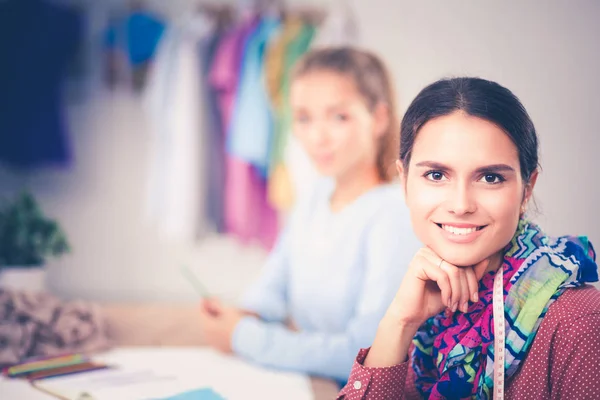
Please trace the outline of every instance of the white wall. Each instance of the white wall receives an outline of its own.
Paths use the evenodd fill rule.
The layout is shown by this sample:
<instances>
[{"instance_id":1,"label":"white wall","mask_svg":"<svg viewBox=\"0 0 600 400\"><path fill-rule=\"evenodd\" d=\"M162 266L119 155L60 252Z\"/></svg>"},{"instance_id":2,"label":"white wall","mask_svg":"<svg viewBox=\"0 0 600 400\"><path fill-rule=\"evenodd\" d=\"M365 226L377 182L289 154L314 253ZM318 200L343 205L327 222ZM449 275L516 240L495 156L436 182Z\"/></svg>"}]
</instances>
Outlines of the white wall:
<instances>
[{"instance_id":1,"label":"white wall","mask_svg":"<svg viewBox=\"0 0 600 400\"><path fill-rule=\"evenodd\" d=\"M496 80L511 89L521 98L535 122L541 139L543 173L540 177L536 194L542 210L541 222L550 233L582 233L600 244L600 196L594 163L600 143L597 132L600 104L600 58L596 42L600 34L600 4L592 0L581 0L575 5L557 0L538 2L503 1L479 3L463 0L448 2L415 2L392 0L354 0L354 6L363 34L362 44L385 57L396 80L402 111L422 87L440 77L451 75L475 75ZM138 101L126 92L109 95L98 92L92 101L72 107L70 118L77 159L76 165L68 171L44 171L26 177L0 170L0 194L13 191L25 184L33 188L50 214L57 216L65 226L75 249L74 254L51 268L50 282L55 291L66 297L81 297L99 300L196 300L195 294L179 274L177 268L182 261L193 265L213 292L232 299L258 271L265 256L261 249L240 247L226 239L212 238L196 245L167 242L142 219L147 139L143 115Z\"/></svg>"}]
</instances>

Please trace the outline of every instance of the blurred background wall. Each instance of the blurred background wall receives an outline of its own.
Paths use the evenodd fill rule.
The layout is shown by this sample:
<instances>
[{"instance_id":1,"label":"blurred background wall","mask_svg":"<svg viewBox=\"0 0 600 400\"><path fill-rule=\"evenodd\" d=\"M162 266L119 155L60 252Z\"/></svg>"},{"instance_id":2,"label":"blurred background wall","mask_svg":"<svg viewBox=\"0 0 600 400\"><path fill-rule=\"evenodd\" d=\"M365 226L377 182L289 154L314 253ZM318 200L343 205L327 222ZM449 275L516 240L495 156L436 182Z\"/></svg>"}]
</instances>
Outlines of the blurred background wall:
<instances>
[{"instance_id":1,"label":"blurred background wall","mask_svg":"<svg viewBox=\"0 0 600 400\"><path fill-rule=\"evenodd\" d=\"M538 181L536 196L540 211L538 218L548 232L555 234L587 234L593 242L600 243L600 191L595 169L600 143L598 132L600 109L600 54L598 50L600 3L594 0L529 2L507 0L500 2L444 1L424 2L397 0L348 1L360 27L360 45L376 52L386 60L394 77L401 113L424 85L444 76L474 75L498 81L518 95L532 116L541 139L542 173ZM129 90L106 90L99 82L99 66L93 62L95 41L87 43L90 76L80 97L68 104L68 121L76 162L68 169L48 169L26 172L0 167L0 195L9 195L30 187L49 215L56 216L66 230L74 250L72 254L50 266L50 287L60 295L106 301L127 300L194 301L198 297L178 272L182 262L191 265L213 293L232 300L261 268L267 251L257 245L242 245L230 238L213 235L193 243L166 239L144 219L144 200L149 144L147 120L139 97ZM90 3L89 29L94 33L102 29L106 8L120 1ZM175 17L189 7L189 1L156 1L145 2L168 17ZM293 0L287 4L303 3L328 9L339 1Z\"/></svg>"}]
</instances>

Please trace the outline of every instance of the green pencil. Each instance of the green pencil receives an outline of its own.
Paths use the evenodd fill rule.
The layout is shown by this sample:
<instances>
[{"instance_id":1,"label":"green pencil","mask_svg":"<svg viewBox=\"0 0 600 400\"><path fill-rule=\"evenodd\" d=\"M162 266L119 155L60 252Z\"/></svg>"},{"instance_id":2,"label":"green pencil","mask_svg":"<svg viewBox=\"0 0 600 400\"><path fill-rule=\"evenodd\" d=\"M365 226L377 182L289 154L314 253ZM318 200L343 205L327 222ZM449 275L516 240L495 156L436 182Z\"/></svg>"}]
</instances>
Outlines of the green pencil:
<instances>
[{"instance_id":1,"label":"green pencil","mask_svg":"<svg viewBox=\"0 0 600 400\"><path fill-rule=\"evenodd\" d=\"M192 271L186 266L182 264L181 271L184 277L194 288L202 298L207 298L211 297L208 291L204 285L200 282Z\"/></svg>"}]
</instances>

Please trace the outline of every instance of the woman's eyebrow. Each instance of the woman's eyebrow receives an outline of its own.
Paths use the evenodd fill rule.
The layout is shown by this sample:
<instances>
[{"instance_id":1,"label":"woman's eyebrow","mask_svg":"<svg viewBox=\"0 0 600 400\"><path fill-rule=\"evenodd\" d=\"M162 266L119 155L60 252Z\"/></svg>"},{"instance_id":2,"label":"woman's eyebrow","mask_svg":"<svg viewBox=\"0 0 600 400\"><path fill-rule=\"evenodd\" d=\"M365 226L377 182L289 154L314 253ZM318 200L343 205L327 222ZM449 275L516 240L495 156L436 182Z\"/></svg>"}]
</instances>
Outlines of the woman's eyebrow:
<instances>
[{"instance_id":1,"label":"woman's eyebrow","mask_svg":"<svg viewBox=\"0 0 600 400\"><path fill-rule=\"evenodd\" d=\"M506 164L491 164L493 165L489 165L477 168L476 171L477 173L490 172L515 172L514 168Z\"/></svg>"},{"instance_id":2,"label":"woman's eyebrow","mask_svg":"<svg viewBox=\"0 0 600 400\"><path fill-rule=\"evenodd\" d=\"M414 166L419 167L425 167L433 169L446 170L450 170L452 169L442 163L431 161L423 161L418 163Z\"/></svg>"},{"instance_id":3,"label":"woman's eyebrow","mask_svg":"<svg viewBox=\"0 0 600 400\"><path fill-rule=\"evenodd\" d=\"M493 164L480 167L475 170L476 173L491 172L515 172L514 168L506 164ZM423 161L416 164L416 167L425 167L433 169L444 170L453 170L448 166L439 162L431 161Z\"/></svg>"}]
</instances>

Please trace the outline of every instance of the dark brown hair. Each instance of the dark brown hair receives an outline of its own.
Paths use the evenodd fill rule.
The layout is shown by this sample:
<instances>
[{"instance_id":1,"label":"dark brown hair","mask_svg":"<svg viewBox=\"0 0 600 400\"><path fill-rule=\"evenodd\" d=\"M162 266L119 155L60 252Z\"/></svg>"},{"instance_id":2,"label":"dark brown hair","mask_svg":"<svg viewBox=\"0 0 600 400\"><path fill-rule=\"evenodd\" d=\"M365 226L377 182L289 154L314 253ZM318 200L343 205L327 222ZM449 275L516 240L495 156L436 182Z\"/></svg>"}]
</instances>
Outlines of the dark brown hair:
<instances>
[{"instance_id":1,"label":"dark brown hair","mask_svg":"<svg viewBox=\"0 0 600 400\"><path fill-rule=\"evenodd\" d=\"M451 114L457 111L486 120L498 126L507 134L518 149L521 173L524 182L528 183L535 170L539 167L538 160L538 139L534 125L524 106L516 96L508 89L492 81L473 77L461 77L440 80L431 84L422 90L412 102L405 113L401 127L401 139L399 157L403 164L404 170L408 171L413 146L419 130L429 121L435 118Z\"/></svg>"},{"instance_id":2,"label":"dark brown hair","mask_svg":"<svg viewBox=\"0 0 600 400\"><path fill-rule=\"evenodd\" d=\"M383 62L375 55L367 51L350 47L332 47L314 50L306 54L295 67L293 78L297 78L313 71L329 71L342 74L351 78L364 99L369 110L374 111L379 104L384 104L388 110L389 125L380 139L377 156L377 167L381 180L390 181L395 175L394 163L398 144L399 119L397 114L393 86L388 72Z\"/></svg>"}]
</instances>

